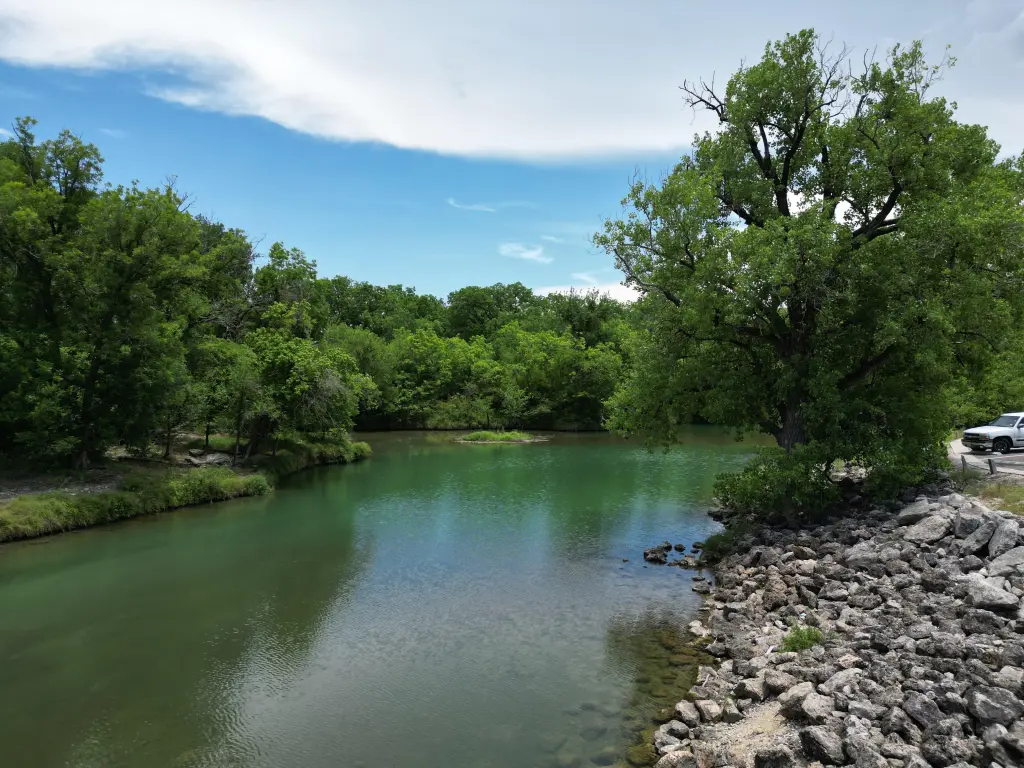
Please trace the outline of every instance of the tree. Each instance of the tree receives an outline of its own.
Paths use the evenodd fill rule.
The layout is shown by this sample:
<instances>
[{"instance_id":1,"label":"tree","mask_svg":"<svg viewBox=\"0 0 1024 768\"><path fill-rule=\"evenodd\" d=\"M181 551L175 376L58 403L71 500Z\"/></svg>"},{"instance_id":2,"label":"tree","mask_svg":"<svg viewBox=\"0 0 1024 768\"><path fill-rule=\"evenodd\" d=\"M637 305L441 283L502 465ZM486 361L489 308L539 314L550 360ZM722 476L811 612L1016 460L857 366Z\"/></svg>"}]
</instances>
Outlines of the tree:
<instances>
[{"instance_id":1,"label":"tree","mask_svg":"<svg viewBox=\"0 0 1024 768\"><path fill-rule=\"evenodd\" d=\"M703 81L682 86L688 104L713 114L719 130L696 137L693 150L658 187L636 182L623 203L630 208L623 219L609 221L594 242L614 257L627 282L645 294L639 306L647 327L636 338L633 371L613 399L613 426L665 443L676 439L678 426L698 416L724 426L769 432L787 454L799 454L821 469L840 457L876 467L899 455L907 466L919 468L935 458L948 424L941 392L951 372L964 365L982 365L1019 316L1022 222L1019 164L996 161L998 148L982 127L955 122L953 106L930 93L947 62L928 66L919 44L893 48L884 63L869 61L862 72L853 75L845 50L832 54L809 29L767 46L760 62L737 71L723 91Z\"/></svg>"}]
</instances>

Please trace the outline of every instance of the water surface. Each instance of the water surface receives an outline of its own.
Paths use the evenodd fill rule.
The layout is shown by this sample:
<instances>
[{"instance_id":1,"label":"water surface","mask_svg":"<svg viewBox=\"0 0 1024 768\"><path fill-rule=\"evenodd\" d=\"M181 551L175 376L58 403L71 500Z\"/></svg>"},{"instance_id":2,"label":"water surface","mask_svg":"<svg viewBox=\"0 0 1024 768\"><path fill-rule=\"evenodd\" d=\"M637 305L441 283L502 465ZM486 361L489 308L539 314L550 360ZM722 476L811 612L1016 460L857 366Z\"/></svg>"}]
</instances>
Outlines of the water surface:
<instances>
[{"instance_id":1,"label":"water surface","mask_svg":"<svg viewBox=\"0 0 1024 768\"><path fill-rule=\"evenodd\" d=\"M688 545L716 527L702 513L716 472L740 466L751 450L711 430L695 430L689 445L664 455L604 436L557 435L550 443L527 445L454 445L446 435L368 434L376 455L364 464L305 472L268 497L207 506L0 548L0 743L9 766L223 766L298 767L537 768L615 763L651 720L652 708L675 697L689 670L680 632L700 606L686 570L643 566L641 549L665 538Z\"/></svg>"}]
</instances>

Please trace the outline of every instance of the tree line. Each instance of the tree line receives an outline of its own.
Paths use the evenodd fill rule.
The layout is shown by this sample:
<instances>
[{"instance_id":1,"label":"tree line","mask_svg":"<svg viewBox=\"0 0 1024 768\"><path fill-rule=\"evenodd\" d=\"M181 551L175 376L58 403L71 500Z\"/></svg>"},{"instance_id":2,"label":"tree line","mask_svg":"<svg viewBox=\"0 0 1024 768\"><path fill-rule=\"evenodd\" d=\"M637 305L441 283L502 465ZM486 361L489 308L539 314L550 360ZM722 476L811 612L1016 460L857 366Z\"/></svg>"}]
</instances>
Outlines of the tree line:
<instances>
[{"instance_id":1,"label":"tree line","mask_svg":"<svg viewBox=\"0 0 1024 768\"><path fill-rule=\"evenodd\" d=\"M441 299L401 285L377 286L343 276L323 277L303 252L276 242L262 257L245 233L192 213L172 182L159 189L102 186L102 156L70 132L37 143L31 118L20 119L0 149L0 452L85 466L116 444L143 454L159 444L166 453L180 432L230 432L243 456L271 449L281 437L335 435L354 428L611 428L662 446L678 441L694 421L773 435L778 445L719 486L719 498L739 509L799 510L826 505L837 496L830 470L841 460L860 465L878 492L891 493L941 465L951 427L975 426L1002 411L1024 407L1024 159L1003 153L982 126L961 123L934 87L953 59L929 63L918 43L857 64L807 30L768 45L760 61L739 70L722 90L702 81L683 85L688 105L711 113L718 130L694 137L692 149L660 183L636 182L623 202L626 212L594 237L642 297L628 306L594 292L538 296L521 284L465 287Z\"/></svg>"},{"instance_id":2,"label":"tree line","mask_svg":"<svg viewBox=\"0 0 1024 768\"><path fill-rule=\"evenodd\" d=\"M323 278L302 251L275 242L262 257L246 233L189 211L188 200L169 182L159 189L103 185L101 152L66 130L53 139L36 141L32 118L16 120L12 137L0 145L0 451L10 456L88 466L116 445L136 454L167 453L182 432L231 433L241 457L270 449L280 437L339 435L357 426L382 428L525 427L596 429L602 425L604 405L619 381L628 316L625 306L595 292L541 297L520 284L463 288L442 300L399 285L380 287L342 277Z\"/></svg>"}]
</instances>

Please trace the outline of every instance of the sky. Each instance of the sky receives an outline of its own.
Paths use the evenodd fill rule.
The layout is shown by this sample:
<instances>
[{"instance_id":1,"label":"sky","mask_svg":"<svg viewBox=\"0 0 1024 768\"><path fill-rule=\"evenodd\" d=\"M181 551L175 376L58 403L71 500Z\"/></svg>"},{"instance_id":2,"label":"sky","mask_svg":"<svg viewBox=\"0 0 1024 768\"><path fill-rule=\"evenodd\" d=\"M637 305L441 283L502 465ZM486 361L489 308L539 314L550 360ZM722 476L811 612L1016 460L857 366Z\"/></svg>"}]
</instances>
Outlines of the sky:
<instances>
[{"instance_id":1,"label":"sky","mask_svg":"<svg viewBox=\"0 0 1024 768\"><path fill-rule=\"evenodd\" d=\"M101 147L107 182L158 185L171 175L193 200L192 209L247 231L265 249L276 240L305 251L324 275L342 274L379 284L399 283L442 296L464 285L519 281L539 291L594 285L627 299L611 258L588 243L605 218L615 216L635 174L657 182L692 144L693 134L713 127L706 116L685 108L678 88L686 78L713 77L722 85L743 61L756 61L768 41L808 26L852 51L855 65L870 51L921 38L934 59L949 45L958 62L936 89L957 103L959 120L985 124L1007 154L1024 150L1024 0L867 0L844 4L799 0L768 4L746 0L557 0L362 0L0 0L0 127L27 113L38 119L41 138L67 128Z\"/></svg>"}]
</instances>

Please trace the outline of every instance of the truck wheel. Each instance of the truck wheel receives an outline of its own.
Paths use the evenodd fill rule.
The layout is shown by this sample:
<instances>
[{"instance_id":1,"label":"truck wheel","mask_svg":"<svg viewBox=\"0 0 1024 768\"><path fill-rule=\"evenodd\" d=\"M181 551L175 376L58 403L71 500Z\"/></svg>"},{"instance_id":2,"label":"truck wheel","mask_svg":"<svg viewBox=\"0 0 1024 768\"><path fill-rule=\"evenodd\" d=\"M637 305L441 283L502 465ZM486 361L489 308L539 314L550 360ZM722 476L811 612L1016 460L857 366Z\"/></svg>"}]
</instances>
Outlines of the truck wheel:
<instances>
[{"instance_id":1,"label":"truck wheel","mask_svg":"<svg viewBox=\"0 0 1024 768\"><path fill-rule=\"evenodd\" d=\"M1009 454L1012 448L1012 444L1009 438L1003 437L999 437L993 443L993 451L1003 454Z\"/></svg>"}]
</instances>

